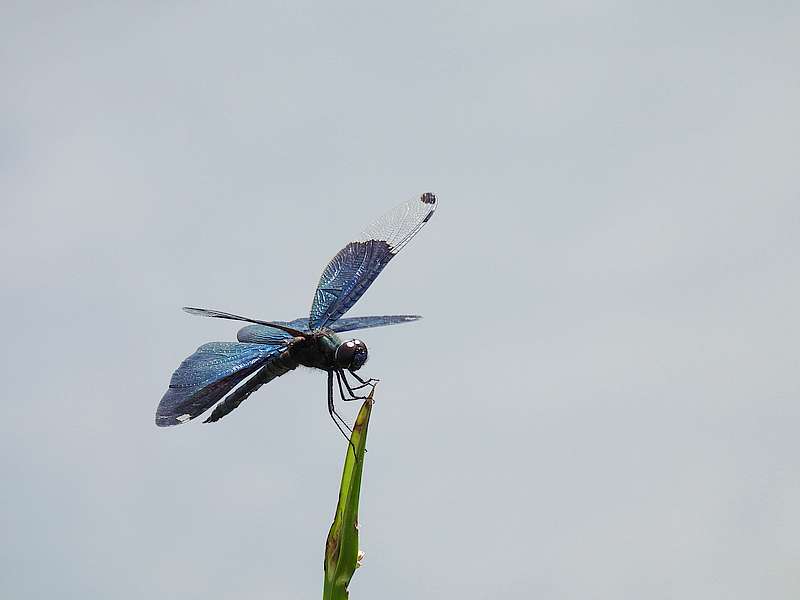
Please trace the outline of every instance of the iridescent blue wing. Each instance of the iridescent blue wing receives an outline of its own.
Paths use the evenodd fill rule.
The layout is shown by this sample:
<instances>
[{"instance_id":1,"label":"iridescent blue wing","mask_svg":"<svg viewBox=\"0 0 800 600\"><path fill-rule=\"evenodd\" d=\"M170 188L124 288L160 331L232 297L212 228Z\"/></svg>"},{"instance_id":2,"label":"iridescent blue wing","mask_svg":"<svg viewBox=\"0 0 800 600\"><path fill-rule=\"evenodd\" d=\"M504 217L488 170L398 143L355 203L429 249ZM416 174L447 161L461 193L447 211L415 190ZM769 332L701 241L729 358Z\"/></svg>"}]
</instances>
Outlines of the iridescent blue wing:
<instances>
[{"instance_id":1,"label":"iridescent blue wing","mask_svg":"<svg viewBox=\"0 0 800 600\"><path fill-rule=\"evenodd\" d=\"M391 316L370 316L342 318L331 324L330 329L336 332L341 332L378 327L415 321L423 317L416 315L393 315ZM271 344L286 340L292 339L291 335L281 330L266 326L253 324L244 327L237 332L237 339L241 342ZM298 329L307 331L308 318L299 318L289 322L277 321L275 323Z\"/></svg>"},{"instance_id":2,"label":"iridescent blue wing","mask_svg":"<svg viewBox=\"0 0 800 600\"><path fill-rule=\"evenodd\" d=\"M292 339L293 336L285 331L264 325L255 324L244 327L237 332L237 339L241 342L269 344L278 343L282 341ZM304 317L287 322L279 321L273 323L306 332L308 331L308 319Z\"/></svg>"},{"instance_id":3,"label":"iridescent blue wing","mask_svg":"<svg viewBox=\"0 0 800 600\"><path fill-rule=\"evenodd\" d=\"M190 314L200 316L247 322L257 324L284 331L292 336L299 337L305 337L305 334L308 330L306 319L297 319L291 323L302 325L302 330L291 327L280 321L270 322L251 318L216 310L192 307L183 307L184 311Z\"/></svg>"},{"instance_id":4,"label":"iridescent blue wing","mask_svg":"<svg viewBox=\"0 0 800 600\"><path fill-rule=\"evenodd\" d=\"M167 391L161 400L157 409L155 421L158 426L178 425L199 416L229 392L240 382L265 364L270 358L279 354L287 347L285 343L271 345L261 344L247 344L232 342L211 342L200 346L195 353L185 359L173 374Z\"/></svg>"},{"instance_id":5,"label":"iridescent blue wing","mask_svg":"<svg viewBox=\"0 0 800 600\"><path fill-rule=\"evenodd\" d=\"M341 318L329 327L336 332L341 332L371 328L415 321L423 317L416 315L394 315L392 316L372 316Z\"/></svg>"},{"instance_id":6,"label":"iridescent blue wing","mask_svg":"<svg viewBox=\"0 0 800 600\"><path fill-rule=\"evenodd\" d=\"M330 326L355 304L387 264L419 231L432 216L436 207L436 197L431 193L426 193L418 198L405 202L383 216L367 229L359 240L350 243L335 255L323 271L312 304L308 327L312 330Z\"/></svg>"},{"instance_id":7,"label":"iridescent blue wing","mask_svg":"<svg viewBox=\"0 0 800 600\"><path fill-rule=\"evenodd\" d=\"M286 354L279 354L270 357L257 373L225 397L223 401L216 405L212 413L204 422L208 423L218 421L236 408L254 392L262 386L276 378L296 368L298 364L295 360Z\"/></svg>"}]
</instances>

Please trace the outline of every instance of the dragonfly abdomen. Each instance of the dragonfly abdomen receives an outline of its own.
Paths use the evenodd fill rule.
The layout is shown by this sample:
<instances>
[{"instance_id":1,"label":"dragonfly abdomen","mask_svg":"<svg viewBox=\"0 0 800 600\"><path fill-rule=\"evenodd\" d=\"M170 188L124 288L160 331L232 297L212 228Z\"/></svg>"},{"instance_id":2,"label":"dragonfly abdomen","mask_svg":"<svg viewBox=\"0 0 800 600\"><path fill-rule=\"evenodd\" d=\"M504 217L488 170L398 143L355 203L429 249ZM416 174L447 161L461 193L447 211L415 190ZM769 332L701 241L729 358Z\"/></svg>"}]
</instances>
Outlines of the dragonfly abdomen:
<instances>
[{"instance_id":1,"label":"dragonfly abdomen","mask_svg":"<svg viewBox=\"0 0 800 600\"><path fill-rule=\"evenodd\" d=\"M212 413L205 422L215 422L228 414L236 408L254 392L264 385L298 367L299 363L292 357L290 351L286 350L270 360L250 378L233 391L221 402L215 407Z\"/></svg>"}]
</instances>

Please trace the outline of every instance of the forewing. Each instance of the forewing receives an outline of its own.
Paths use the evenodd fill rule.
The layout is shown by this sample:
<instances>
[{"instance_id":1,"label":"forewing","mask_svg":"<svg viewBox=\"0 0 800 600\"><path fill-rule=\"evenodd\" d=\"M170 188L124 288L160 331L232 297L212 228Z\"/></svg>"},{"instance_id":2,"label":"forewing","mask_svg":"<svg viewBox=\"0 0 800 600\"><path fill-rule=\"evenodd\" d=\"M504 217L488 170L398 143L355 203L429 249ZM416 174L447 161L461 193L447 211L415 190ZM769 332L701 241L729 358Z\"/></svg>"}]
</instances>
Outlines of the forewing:
<instances>
[{"instance_id":1,"label":"forewing","mask_svg":"<svg viewBox=\"0 0 800 600\"><path fill-rule=\"evenodd\" d=\"M417 315L394 315L390 316L386 316L370 316L342 318L331 325L329 328L336 332L341 332L371 328L403 323L412 322L423 318Z\"/></svg>"},{"instance_id":2,"label":"forewing","mask_svg":"<svg viewBox=\"0 0 800 600\"><path fill-rule=\"evenodd\" d=\"M296 322L303 326L303 330L290 327L282 322L278 321L270 322L216 310L193 307L183 307L184 311L190 314L199 316L247 322L270 327L274 329L282 330L294 336L304 337L304 331L308 331L307 321L304 319L297 319L292 323Z\"/></svg>"},{"instance_id":3,"label":"forewing","mask_svg":"<svg viewBox=\"0 0 800 600\"><path fill-rule=\"evenodd\" d=\"M185 359L173 374L167 391L160 401L156 414L156 425L161 426L178 425L199 416L231 390L241 381L286 347L285 343L269 345L263 344L247 344L232 342L212 342L200 346L195 353Z\"/></svg>"},{"instance_id":4,"label":"forewing","mask_svg":"<svg viewBox=\"0 0 800 600\"><path fill-rule=\"evenodd\" d=\"M241 342L268 344L280 343L282 341L290 340L293 336L282 330L268 326L255 324L244 327L237 332L237 339ZM304 317L289 322L277 321L275 323L305 332L308 332L308 319Z\"/></svg>"},{"instance_id":5,"label":"forewing","mask_svg":"<svg viewBox=\"0 0 800 600\"><path fill-rule=\"evenodd\" d=\"M312 330L330 326L355 304L387 264L419 231L431 219L436 207L436 197L429 192L397 206L368 227L358 241L351 242L335 255L323 271L313 300L308 328Z\"/></svg>"}]
</instances>

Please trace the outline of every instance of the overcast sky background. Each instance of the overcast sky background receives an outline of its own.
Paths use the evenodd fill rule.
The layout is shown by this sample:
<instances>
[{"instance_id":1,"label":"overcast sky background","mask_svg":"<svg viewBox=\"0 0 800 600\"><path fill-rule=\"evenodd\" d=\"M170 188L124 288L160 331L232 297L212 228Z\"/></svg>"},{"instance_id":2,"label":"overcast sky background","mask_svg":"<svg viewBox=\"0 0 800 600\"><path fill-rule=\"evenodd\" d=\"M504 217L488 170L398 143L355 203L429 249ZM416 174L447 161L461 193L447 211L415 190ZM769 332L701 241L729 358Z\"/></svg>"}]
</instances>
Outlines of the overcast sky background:
<instances>
[{"instance_id":1,"label":"overcast sky background","mask_svg":"<svg viewBox=\"0 0 800 600\"><path fill-rule=\"evenodd\" d=\"M268 385L222 422L157 429L153 413L176 365L204 341L234 339L237 325L183 315L181 305L207 306L268 319L290 319L307 314L320 271L331 256L383 211L425 190L438 193L437 215L351 312L424 314L420 323L363 332L372 354L363 372L382 379L371 425L361 509L363 564L351 586L352 598L791 599L800 597L800 393L798 352L800 289L800 5L792 2L576 2L562 3L237 3L2 3L0 18L0 214L3 413L0 423L0 596L7 598L313 599L321 594L323 545L334 511L345 444L326 413L324 375L300 370Z\"/></svg>"}]
</instances>

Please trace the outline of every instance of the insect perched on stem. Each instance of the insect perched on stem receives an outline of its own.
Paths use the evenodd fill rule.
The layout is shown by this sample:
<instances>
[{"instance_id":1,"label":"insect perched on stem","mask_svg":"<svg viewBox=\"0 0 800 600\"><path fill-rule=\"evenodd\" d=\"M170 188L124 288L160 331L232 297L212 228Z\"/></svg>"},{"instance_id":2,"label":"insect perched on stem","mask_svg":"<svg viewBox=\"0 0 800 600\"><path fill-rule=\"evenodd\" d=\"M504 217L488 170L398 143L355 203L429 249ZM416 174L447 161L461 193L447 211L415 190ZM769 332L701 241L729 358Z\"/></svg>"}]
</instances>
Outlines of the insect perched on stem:
<instances>
[{"instance_id":1,"label":"insect perched on stem","mask_svg":"<svg viewBox=\"0 0 800 600\"><path fill-rule=\"evenodd\" d=\"M414 321L422 318L415 315L370 316L342 318L364 293L391 259L410 241L431 218L436 208L437 200L433 193L424 193L419 197L399 205L372 224L357 241L350 242L331 259L322 274L314 296L309 317L287 321L265 321L214 310L186 307L185 311L192 314L251 323L238 331L237 342L210 342L201 346L179 366L158 406L155 419L157 426L179 425L197 417L216 404L215 408L205 422L214 422L227 415L264 384L300 366L315 368L327 372L327 398L329 414L343 434L350 429L337 412L334 403L335 388L343 401L367 398L357 392L374 386L376 379L364 379L356 373L366 362L368 355L367 346L360 339L342 340L337 333Z\"/></svg>"}]
</instances>

